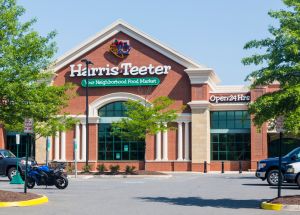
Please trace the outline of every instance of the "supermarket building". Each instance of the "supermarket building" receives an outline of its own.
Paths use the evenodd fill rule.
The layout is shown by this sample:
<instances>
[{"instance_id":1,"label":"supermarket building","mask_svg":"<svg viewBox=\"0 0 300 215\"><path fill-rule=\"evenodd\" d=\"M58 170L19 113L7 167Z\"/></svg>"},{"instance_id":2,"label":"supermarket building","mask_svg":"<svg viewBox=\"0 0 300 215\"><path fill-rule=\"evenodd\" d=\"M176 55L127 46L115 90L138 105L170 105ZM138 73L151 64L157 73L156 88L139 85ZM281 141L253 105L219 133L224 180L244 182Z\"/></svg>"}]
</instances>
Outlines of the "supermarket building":
<instances>
[{"instance_id":1,"label":"supermarket building","mask_svg":"<svg viewBox=\"0 0 300 215\"><path fill-rule=\"evenodd\" d=\"M240 160L244 171L256 169L257 161L268 157L269 144L272 139L276 139L276 133L268 130L265 124L259 133L256 128L251 122L247 109L247 104L263 94L278 89L279 85L274 85L250 90L245 86L225 86L219 85L220 80L213 69L199 64L171 49L126 23L118 20L96 35L72 50L57 60L54 69L57 75L53 78L52 85L62 85L68 82L74 83L77 96L71 99L68 106L63 110L79 120L74 129L64 132L59 132L51 139L50 160L73 162L75 155L79 160L79 165L84 166L87 147L86 138L86 126L89 126L89 161L94 171L97 165L104 163L106 166L119 164L122 170L127 165L135 166L139 169L162 171L203 171L205 161L208 165L208 170L220 170L222 160L225 165L225 170L238 170ZM180 109L184 104L186 107L172 124L178 129L163 132L147 137L145 142L126 141L110 134L111 123L125 116L124 102L130 100L151 102L159 96L167 96L175 101L171 108ZM94 63L89 69L89 124L85 125L85 79L86 73L85 66L81 61L85 57ZM41 162L45 162L45 139L38 139L33 146L36 159ZM9 148L9 135L0 129L2 147ZM75 153L73 146L73 139L77 141L79 150Z\"/></svg>"}]
</instances>

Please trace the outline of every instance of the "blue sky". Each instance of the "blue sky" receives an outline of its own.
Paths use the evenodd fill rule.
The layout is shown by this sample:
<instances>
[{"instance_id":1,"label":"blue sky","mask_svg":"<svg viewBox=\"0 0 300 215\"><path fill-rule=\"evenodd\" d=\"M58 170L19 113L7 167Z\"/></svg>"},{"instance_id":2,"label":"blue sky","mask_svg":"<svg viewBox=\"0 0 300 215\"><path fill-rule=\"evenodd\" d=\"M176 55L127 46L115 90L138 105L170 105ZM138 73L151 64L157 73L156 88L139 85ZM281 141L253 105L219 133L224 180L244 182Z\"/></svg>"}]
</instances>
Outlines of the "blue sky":
<instances>
[{"instance_id":1,"label":"blue sky","mask_svg":"<svg viewBox=\"0 0 300 215\"><path fill-rule=\"evenodd\" d=\"M245 84L244 79L249 72L255 68L241 65L241 59L253 53L242 49L244 45L248 40L265 38L269 35L267 30L270 25L277 25L276 21L270 18L266 13L270 10L277 10L285 7L280 0L171 0L106 0L18 0L18 3L25 7L26 13L22 19L38 18L38 22L32 27L43 35L55 29L59 35L55 38L58 48L56 58L98 32L116 20L120 18L149 35L199 63L213 68L225 85L236 85Z\"/></svg>"}]
</instances>

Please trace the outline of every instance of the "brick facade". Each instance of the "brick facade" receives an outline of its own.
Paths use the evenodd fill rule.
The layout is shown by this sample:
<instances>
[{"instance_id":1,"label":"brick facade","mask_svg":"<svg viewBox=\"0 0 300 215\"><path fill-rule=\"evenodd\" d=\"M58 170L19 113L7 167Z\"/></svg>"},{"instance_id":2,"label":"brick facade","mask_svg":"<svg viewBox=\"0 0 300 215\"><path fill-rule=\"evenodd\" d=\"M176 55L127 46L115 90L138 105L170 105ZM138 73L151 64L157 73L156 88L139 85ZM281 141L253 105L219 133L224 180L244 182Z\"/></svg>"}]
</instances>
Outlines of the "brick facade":
<instances>
[{"instance_id":1,"label":"brick facade","mask_svg":"<svg viewBox=\"0 0 300 215\"><path fill-rule=\"evenodd\" d=\"M80 133L76 133L76 128L66 132L64 142L62 134L52 138L51 159L55 159L55 154L59 151L59 161L63 158L61 150L64 146L66 150L65 157L67 162L73 162L74 158L73 142L75 138L80 143L78 169L82 168L85 163L84 145L85 125L85 88L81 86L81 82L84 77L70 77L71 70L69 65L79 65L84 57L95 63L92 67L108 67L119 66L123 63L130 63L139 67L151 64L154 66L167 65L172 67L168 74L153 76L160 79L160 85L149 87L113 87L89 88L89 100L90 108L101 99L111 95L132 95L145 99L151 103L154 99L160 96L168 96L176 102L170 108L180 110L183 106L187 107L182 111L178 112L179 116L177 121L171 124L175 127L182 126L180 135L178 130L170 130L165 134L161 133L159 137L148 135L146 139L145 156L145 161L108 161L98 160L98 139L99 119L98 115L91 115L89 126L89 141L88 145L89 161L94 172L99 164L105 164L106 168L112 165L120 165L122 171L126 165L134 166L138 169L143 169L151 171L189 171L204 172L204 162L207 161L207 171L221 171L221 161L211 161L210 154L210 116L209 111L216 109L221 110L228 110L226 103L221 105L214 105L209 102L210 93L220 92L217 85L219 81L213 70L197 64L174 51L169 49L128 25L118 21L110 27L106 32L99 35L73 52L59 59L55 68L56 75L53 79L53 84L57 86L72 83L77 96L70 100L68 105L63 111L81 120L77 128ZM267 129L265 125L259 133L252 124L251 129L251 161L242 161L242 170L256 169L256 161L267 157ZM131 50L129 55L123 59L118 58L110 52L110 46L116 38L120 40L126 40L130 41ZM268 88L264 88L251 90L251 101L265 93L278 89L278 86ZM237 171L239 167L239 161L224 161L225 171ZM238 89L228 86L223 94L239 93L242 87ZM4 148L4 131L0 126L0 148ZM164 152L164 142L167 138L167 159L163 160ZM122 72L118 75L106 77L99 76L95 78L114 78L123 77ZM247 109L247 104L243 103L236 108ZM182 160L178 155L179 147L182 147ZM180 146L178 137L182 138ZM157 156L157 150L162 151ZM160 148L156 149L158 144Z\"/></svg>"}]
</instances>

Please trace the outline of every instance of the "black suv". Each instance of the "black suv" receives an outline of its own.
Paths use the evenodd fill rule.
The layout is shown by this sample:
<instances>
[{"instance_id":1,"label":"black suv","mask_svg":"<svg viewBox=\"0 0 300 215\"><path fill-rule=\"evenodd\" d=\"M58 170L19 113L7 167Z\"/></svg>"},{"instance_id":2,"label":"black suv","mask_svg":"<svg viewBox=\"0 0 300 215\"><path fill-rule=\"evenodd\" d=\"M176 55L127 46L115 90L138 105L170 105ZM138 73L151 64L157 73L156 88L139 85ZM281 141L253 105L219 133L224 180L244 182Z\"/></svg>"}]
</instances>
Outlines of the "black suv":
<instances>
[{"instance_id":1,"label":"black suv","mask_svg":"<svg viewBox=\"0 0 300 215\"><path fill-rule=\"evenodd\" d=\"M16 157L11 151L3 149L0 149L0 175L3 176L8 176L9 180L13 179L12 178L16 173L16 166L18 162L18 169L23 179L24 178L26 159L24 158L16 158ZM29 158L28 161L28 165L34 165L37 163L31 158Z\"/></svg>"},{"instance_id":2,"label":"black suv","mask_svg":"<svg viewBox=\"0 0 300 215\"><path fill-rule=\"evenodd\" d=\"M279 173L278 169L279 161L278 157L274 157L276 158L270 158L263 160L259 161L258 166L258 168L256 172L256 177L260 178L263 180L267 179L267 182L271 185L277 185L278 183ZM281 171L282 175L284 175L286 171L287 167L288 164L300 161L300 147L298 147L293 150L286 155L282 157L282 164Z\"/></svg>"}]
</instances>

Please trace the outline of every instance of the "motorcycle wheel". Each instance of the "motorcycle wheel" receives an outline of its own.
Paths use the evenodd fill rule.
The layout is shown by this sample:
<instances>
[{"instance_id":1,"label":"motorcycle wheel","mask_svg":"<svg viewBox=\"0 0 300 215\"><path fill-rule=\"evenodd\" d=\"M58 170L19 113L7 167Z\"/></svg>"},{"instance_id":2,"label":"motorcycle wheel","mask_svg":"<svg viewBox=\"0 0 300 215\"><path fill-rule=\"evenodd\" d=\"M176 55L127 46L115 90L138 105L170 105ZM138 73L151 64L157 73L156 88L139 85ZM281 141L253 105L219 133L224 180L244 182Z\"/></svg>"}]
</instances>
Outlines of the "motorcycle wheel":
<instances>
[{"instance_id":1,"label":"motorcycle wheel","mask_svg":"<svg viewBox=\"0 0 300 215\"><path fill-rule=\"evenodd\" d=\"M35 185L35 180L33 178L29 177L27 179L27 188L32 189Z\"/></svg>"},{"instance_id":2,"label":"motorcycle wheel","mask_svg":"<svg viewBox=\"0 0 300 215\"><path fill-rule=\"evenodd\" d=\"M68 185L68 179L66 177L62 176L58 176L55 180L55 186L59 189L65 189Z\"/></svg>"}]
</instances>

